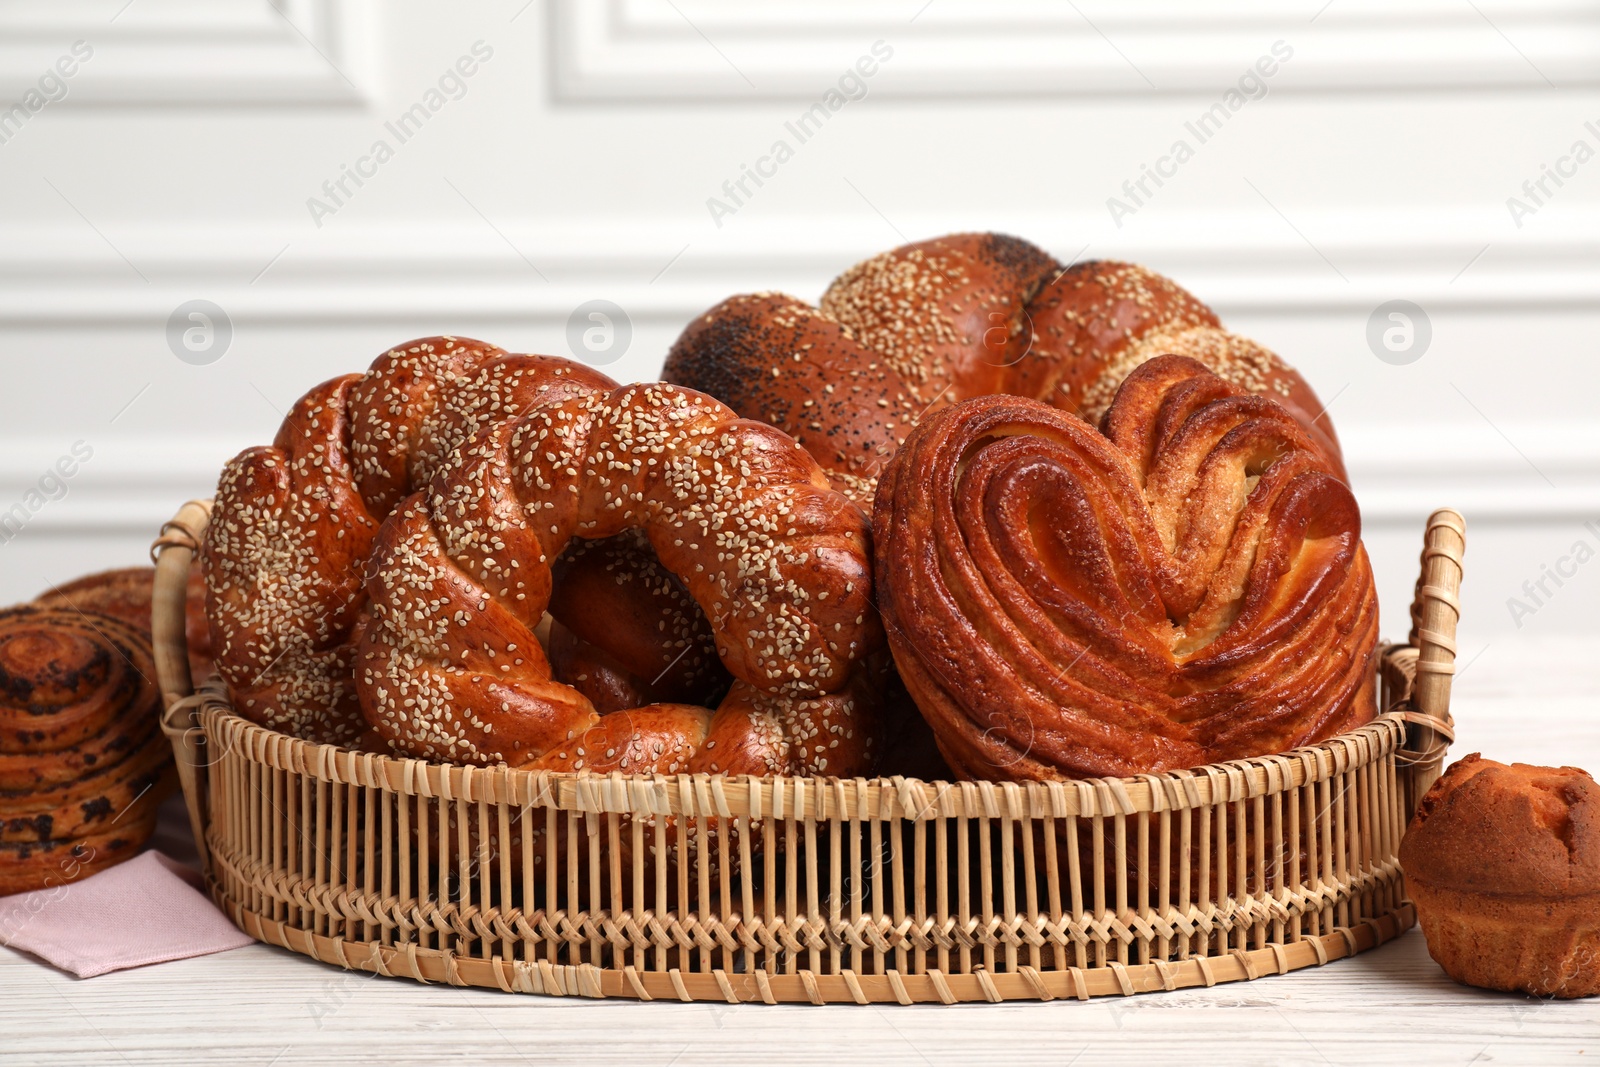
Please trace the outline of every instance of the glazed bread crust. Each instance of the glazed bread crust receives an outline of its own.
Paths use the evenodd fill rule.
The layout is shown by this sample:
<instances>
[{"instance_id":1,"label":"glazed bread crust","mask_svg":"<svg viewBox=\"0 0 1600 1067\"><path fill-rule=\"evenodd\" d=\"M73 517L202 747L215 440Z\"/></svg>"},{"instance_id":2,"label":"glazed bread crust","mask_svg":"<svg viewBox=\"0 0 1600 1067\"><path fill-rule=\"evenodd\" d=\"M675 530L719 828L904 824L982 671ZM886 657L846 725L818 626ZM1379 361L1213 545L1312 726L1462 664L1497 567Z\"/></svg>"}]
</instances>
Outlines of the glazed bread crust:
<instances>
[{"instance_id":1,"label":"glazed bread crust","mask_svg":"<svg viewBox=\"0 0 1600 1067\"><path fill-rule=\"evenodd\" d=\"M669 352L662 377L713 395L744 417L765 421L787 432L822 464L835 487L868 505L876 479L926 405L887 360L856 339L855 333L829 313L781 293L760 293L729 298L690 323Z\"/></svg>"},{"instance_id":2,"label":"glazed bread crust","mask_svg":"<svg viewBox=\"0 0 1600 1067\"><path fill-rule=\"evenodd\" d=\"M860 773L871 754L876 699L855 680L860 663L883 643L873 606L866 517L789 437L693 391L662 385L621 387L589 368L551 357L513 355L465 338L428 338L386 352L366 374L337 378L312 390L293 407L272 447L247 450L225 468L202 556L220 669L242 715L318 742L380 744L404 754L479 764L530 764L605 722L590 693L610 706L634 696L657 708L719 697L715 714L683 736L697 769L758 773ZM539 636L556 631L546 611L556 615L561 664L585 676L586 693L556 674ZM638 772L681 766L682 745L664 745ZM678 711L655 722L685 723Z\"/></svg>"},{"instance_id":3,"label":"glazed bread crust","mask_svg":"<svg viewBox=\"0 0 1600 1067\"><path fill-rule=\"evenodd\" d=\"M868 731L842 726L823 736L804 699L843 691L860 662L882 643L871 605L870 540L862 511L831 488L811 456L774 428L744 419L705 395L664 384L635 385L535 409L474 438L424 492L404 502L379 535L367 587L372 603L371 623L362 634L359 677L369 721L412 754L458 761L524 763L593 726L594 708L574 690L554 680L533 632L551 599L551 563L574 537L605 538L630 529L643 529L662 564L681 579L710 622L720 659L737 681L721 708L756 700L746 689L780 697L800 718L769 739L751 773L780 773L795 759L834 767L841 756L863 754ZM694 767L742 774L709 750ZM759 733L772 719L751 709L740 720ZM838 751L799 756L817 742Z\"/></svg>"},{"instance_id":4,"label":"glazed bread crust","mask_svg":"<svg viewBox=\"0 0 1600 1067\"><path fill-rule=\"evenodd\" d=\"M870 505L875 480L915 423L969 397L1003 393L1034 398L1097 423L1121 383L1138 365L1163 354L1188 355L1231 383L1282 403L1323 450L1330 471L1344 478L1340 449L1323 406L1302 376L1266 348L1222 329L1214 312L1171 280L1138 265L1092 260L1065 268L1027 241L995 234L958 234L903 246L853 266L831 284L817 309L780 293L730 297L690 324L675 343L663 370L664 379L709 393L746 417L765 420L791 434L813 453L839 489Z\"/></svg>"},{"instance_id":5,"label":"glazed bread crust","mask_svg":"<svg viewBox=\"0 0 1600 1067\"><path fill-rule=\"evenodd\" d=\"M600 713L663 703L716 707L733 680L718 658L713 629L682 581L661 563L643 530L635 529L603 540L577 540L557 558L552 575L552 597L548 608L552 621L548 649L557 677L585 693Z\"/></svg>"},{"instance_id":6,"label":"glazed bread crust","mask_svg":"<svg viewBox=\"0 0 1600 1067\"><path fill-rule=\"evenodd\" d=\"M1232 386L1193 361L1169 355L1144 364L1127 379L1100 430L1038 401L1004 395L978 396L919 424L880 481L874 515L879 600L896 665L959 776L1021 780L1139 774L1283 751L1346 731L1373 717L1377 603L1354 500L1316 445L1280 405Z\"/></svg>"}]
</instances>

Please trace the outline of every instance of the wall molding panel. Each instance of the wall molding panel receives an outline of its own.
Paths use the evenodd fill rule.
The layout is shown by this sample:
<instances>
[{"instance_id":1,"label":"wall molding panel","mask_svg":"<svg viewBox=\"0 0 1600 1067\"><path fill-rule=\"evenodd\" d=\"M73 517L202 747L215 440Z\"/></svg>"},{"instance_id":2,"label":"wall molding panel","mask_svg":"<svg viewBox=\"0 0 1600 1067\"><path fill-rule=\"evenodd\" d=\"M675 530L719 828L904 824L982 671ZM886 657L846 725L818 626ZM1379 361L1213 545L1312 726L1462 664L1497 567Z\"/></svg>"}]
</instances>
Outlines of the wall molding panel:
<instances>
[{"instance_id":1,"label":"wall molding panel","mask_svg":"<svg viewBox=\"0 0 1600 1067\"><path fill-rule=\"evenodd\" d=\"M55 226L0 226L0 326L115 325L147 322L198 295L222 303L236 317L261 322L422 321L463 316L538 321L566 316L578 302L601 295L625 306L633 316L680 323L731 293L769 287L814 299L839 270L900 241L878 220L838 215L713 229L673 222L589 220L558 223L500 220L499 228L544 278L481 224L339 225L337 240L287 242L281 227L172 225L116 228L115 244L150 280L147 285L92 231L71 219ZM1513 231L1501 216L1426 209L1392 213L1296 213L1300 232L1315 236L1317 250L1275 216L1262 212L1165 217L1160 226L1132 227L1088 244L1081 258L1128 258L1173 275L1224 314L1366 311L1387 299L1406 298L1430 307L1498 310L1600 309L1600 210L1541 219L1537 230ZM1063 260L1107 231L1104 216L985 216L897 220L911 240L970 227L1029 235Z\"/></svg>"},{"instance_id":2,"label":"wall molding panel","mask_svg":"<svg viewBox=\"0 0 1600 1067\"><path fill-rule=\"evenodd\" d=\"M551 0L553 84L558 99L568 102L644 103L669 99L736 103L741 100L817 96L876 39L888 42L896 53L871 91L891 97L1093 97L1222 92L1281 39L1295 54L1272 85L1294 91L1548 90L1600 84L1600 13L1583 0L1477 0L1428 0L1402 5L1374 0L1317 0L1291 4L1225 0L1055 3L1048 0L794 0L757 4L725 0Z\"/></svg>"},{"instance_id":3,"label":"wall molding panel","mask_svg":"<svg viewBox=\"0 0 1600 1067\"><path fill-rule=\"evenodd\" d=\"M363 106L375 92L374 13L369 0L93 0L44 4L23 0L3 0L0 13L0 106L9 107L79 39L89 44L94 53L70 79L67 100L73 106L161 107L172 106Z\"/></svg>"}]
</instances>

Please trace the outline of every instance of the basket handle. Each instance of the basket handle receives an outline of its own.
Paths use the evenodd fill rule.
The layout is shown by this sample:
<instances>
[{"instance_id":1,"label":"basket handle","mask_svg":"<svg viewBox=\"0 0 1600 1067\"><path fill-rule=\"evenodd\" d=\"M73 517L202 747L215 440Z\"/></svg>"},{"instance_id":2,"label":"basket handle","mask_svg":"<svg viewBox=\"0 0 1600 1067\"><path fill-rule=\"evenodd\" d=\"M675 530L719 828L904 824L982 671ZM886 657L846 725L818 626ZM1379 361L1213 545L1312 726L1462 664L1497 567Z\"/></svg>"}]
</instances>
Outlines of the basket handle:
<instances>
[{"instance_id":1,"label":"basket handle","mask_svg":"<svg viewBox=\"0 0 1600 1067\"><path fill-rule=\"evenodd\" d=\"M204 536L212 508L211 501L190 501L162 528L150 551L156 566L152 605L152 643L163 707L161 727L171 742L197 848L205 871L209 877L210 861L204 833L205 757L206 746L203 728L199 721L187 651L187 601L189 568Z\"/></svg>"},{"instance_id":2,"label":"basket handle","mask_svg":"<svg viewBox=\"0 0 1600 1067\"><path fill-rule=\"evenodd\" d=\"M1439 776L1444 756L1454 736L1450 702L1457 649L1455 639L1461 611L1459 598L1465 547L1465 522L1459 513L1451 509L1439 509L1430 516L1425 533L1420 573L1411 610L1413 624L1409 640L1418 650L1408 745L1414 764L1414 799L1419 799Z\"/></svg>"}]
</instances>

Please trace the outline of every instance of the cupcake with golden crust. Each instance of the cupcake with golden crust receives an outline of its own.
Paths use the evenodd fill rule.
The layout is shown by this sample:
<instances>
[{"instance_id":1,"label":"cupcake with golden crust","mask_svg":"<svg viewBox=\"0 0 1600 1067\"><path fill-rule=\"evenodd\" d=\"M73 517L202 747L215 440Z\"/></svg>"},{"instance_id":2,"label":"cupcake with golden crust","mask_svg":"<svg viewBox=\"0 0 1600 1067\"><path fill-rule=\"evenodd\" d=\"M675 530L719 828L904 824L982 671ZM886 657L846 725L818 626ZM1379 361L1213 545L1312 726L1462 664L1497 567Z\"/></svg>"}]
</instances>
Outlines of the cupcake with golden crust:
<instances>
[{"instance_id":1,"label":"cupcake with golden crust","mask_svg":"<svg viewBox=\"0 0 1600 1067\"><path fill-rule=\"evenodd\" d=\"M1497 764L1474 753L1452 766L1423 798L1400 849L1400 860L1432 956L1455 981L1482 987L1566 999L1600 993L1600 786L1582 769Z\"/></svg>"}]
</instances>

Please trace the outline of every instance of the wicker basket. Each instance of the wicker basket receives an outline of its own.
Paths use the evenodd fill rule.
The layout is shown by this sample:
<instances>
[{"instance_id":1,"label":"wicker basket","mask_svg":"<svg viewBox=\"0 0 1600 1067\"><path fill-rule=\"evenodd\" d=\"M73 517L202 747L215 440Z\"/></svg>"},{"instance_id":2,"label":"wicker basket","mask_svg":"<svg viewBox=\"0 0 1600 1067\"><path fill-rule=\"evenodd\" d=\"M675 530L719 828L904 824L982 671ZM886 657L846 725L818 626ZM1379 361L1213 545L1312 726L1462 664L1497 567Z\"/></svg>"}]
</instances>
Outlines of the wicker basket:
<instances>
[{"instance_id":1,"label":"wicker basket","mask_svg":"<svg viewBox=\"0 0 1600 1067\"><path fill-rule=\"evenodd\" d=\"M1415 921L1395 855L1415 802L1436 777L1451 735L1448 709L1465 528L1456 512L1437 511L1427 527L1410 644L1386 647L1380 667L1385 715L1338 739L1284 754L1137 778L1025 784L872 780L593 776L447 766L315 745L260 728L233 714L220 687L191 692L183 632L184 578L210 508L188 504L158 539L156 648L170 734L213 899L250 936L345 967L426 981L558 995L742 1002L942 1002L1077 998L1199 986L1276 974L1354 954L1396 937Z\"/></svg>"}]
</instances>

